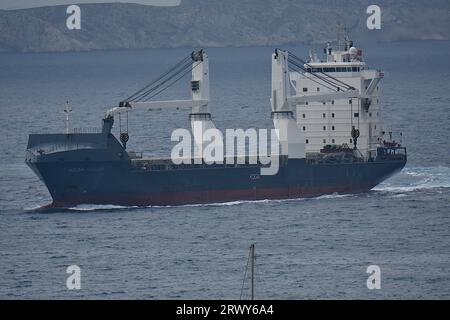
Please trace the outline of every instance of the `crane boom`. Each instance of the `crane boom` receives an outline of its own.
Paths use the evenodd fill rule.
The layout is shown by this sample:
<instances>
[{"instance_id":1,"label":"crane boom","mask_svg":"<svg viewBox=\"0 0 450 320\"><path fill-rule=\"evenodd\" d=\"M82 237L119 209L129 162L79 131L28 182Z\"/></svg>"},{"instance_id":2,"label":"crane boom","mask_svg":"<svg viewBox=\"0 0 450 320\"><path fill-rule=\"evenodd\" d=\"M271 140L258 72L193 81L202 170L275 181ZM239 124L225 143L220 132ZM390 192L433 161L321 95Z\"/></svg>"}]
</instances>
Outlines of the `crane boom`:
<instances>
[{"instance_id":1,"label":"crane boom","mask_svg":"<svg viewBox=\"0 0 450 320\"><path fill-rule=\"evenodd\" d=\"M156 101L134 102L130 102L121 107L116 107L111 109L107 111L107 116L113 116L117 114L123 113L135 110L152 110L167 109L186 110L190 110L196 107L206 107L208 104L208 100L167 100L165 101Z\"/></svg>"},{"instance_id":2,"label":"crane boom","mask_svg":"<svg viewBox=\"0 0 450 320\"><path fill-rule=\"evenodd\" d=\"M209 85L209 63L208 56L202 48L201 50L192 52L190 56L183 59L168 71L151 83L128 98L124 101L120 102L119 106L109 109L106 113L106 118L113 117L118 114L125 113L139 109L148 110L166 110L170 109L183 110L190 110L189 117L194 140L199 149L202 150L203 140L203 135L206 130L216 128L212 120L209 105L210 86ZM152 101L151 99L171 86L190 72L192 77L190 83L191 93L191 99L187 100L178 100Z\"/></svg>"}]
</instances>

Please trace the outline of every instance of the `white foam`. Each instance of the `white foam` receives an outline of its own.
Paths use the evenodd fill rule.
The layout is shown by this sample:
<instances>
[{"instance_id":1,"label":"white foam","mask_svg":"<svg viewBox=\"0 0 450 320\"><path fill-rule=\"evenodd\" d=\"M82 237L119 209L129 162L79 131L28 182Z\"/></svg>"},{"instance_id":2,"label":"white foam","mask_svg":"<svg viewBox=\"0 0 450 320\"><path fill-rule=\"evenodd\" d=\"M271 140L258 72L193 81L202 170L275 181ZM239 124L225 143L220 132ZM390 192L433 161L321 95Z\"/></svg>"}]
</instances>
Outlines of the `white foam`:
<instances>
[{"instance_id":1,"label":"white foam","mask_svg":"<svg viewBox=\"0 0 450 320\"><path fill-rule=\"evenodd\" d=\"M323 195L312 198L313 199L321 200L324 199L332 199L348 197L354 196L354 194L342 194L335 193L331 194Z\"/></svg>"},{"instance_id":2,"label":"white foam","mask_svg":"<svg viewBox=\"0 0 450 320\"><path fill-rule=\"evenodd\" d=\"M372 190L378 191L399 192L409 192L419 190L439 188L450 188L450 168L441 166L439 167L419 167L405 168L402 172L376 187Z\"/></svg>"},{"instance_id":3,"label":"white foam","mask_svg":"<svg viewBox=\"0 0 450 320\"><path fill-rule=\"evenodd\" d=\"M79 211L90 211L109 210L127 209L132 208L139 208L136 206L129 206L109 205L77 205L77 206L69 208L68 209L68 210Z\"/></svg>"},{"instance_id":4,"label":"white foam","mask_svg":"<svg viewBox=\"0 0 450 320\"><path fill-rule=\"evenodd\" d=\"M248 203L264 203L270 201L280 201L278 200L270 200L267 199L263 200L249 200L231 201L227 202L207 203L194 204L176 205L156 206L148 206L148 208L162 208L181 207L194 207L215 206L231 206L243 204Z\"/></svg>"},{"instance_id":5,"label":"white foam","mask_svg":"<svg viewBox=\"0 0 450 320\"><path fill-rule=\"evenodd\" d=\"M29 211L35 211L43 208L47 205L45 204L37 204L33 205L28 206L30 207L26 207L22 210Z\"/></svg>"}]
</instances>

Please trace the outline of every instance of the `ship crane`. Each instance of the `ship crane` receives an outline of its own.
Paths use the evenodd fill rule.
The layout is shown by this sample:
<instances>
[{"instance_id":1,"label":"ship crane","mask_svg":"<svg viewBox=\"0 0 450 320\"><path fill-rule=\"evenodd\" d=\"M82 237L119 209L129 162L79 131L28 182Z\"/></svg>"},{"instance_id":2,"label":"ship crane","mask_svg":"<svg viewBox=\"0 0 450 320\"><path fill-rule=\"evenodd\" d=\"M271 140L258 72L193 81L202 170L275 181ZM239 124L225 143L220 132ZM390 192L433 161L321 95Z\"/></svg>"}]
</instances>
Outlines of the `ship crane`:
<instances>
[{"instance_id":1,"label":"ship crane","mask_svg":"<svg viewBox=\"0 0 450 320\"><path fill-rule=\"evenodd\" d=\"M120 102L118 107L113 108L107 111L106 118L138 109L149 110L173 109L178 110L190 110L189 119L190 121L195 143L200 149L203 143L203 134L206 130L216 128L212 120L209 105L210 86L209 83L209 63L207 53L202 49L202 50L192 52L189 56L184 58L173 67L154 81L124 100ZM178 100L152 101L151 99L163 92L188 74L191 71L191 99L187 100Z\"/></svg>"}]
</instances>

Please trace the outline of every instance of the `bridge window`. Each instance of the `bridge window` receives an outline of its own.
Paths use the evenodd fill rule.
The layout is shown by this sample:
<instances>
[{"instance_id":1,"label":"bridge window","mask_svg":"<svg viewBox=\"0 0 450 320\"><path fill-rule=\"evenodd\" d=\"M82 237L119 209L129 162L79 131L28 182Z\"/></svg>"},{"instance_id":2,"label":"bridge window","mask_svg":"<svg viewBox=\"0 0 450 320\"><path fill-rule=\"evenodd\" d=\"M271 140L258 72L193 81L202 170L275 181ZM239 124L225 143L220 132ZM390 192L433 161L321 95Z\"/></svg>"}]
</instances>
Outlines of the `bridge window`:
<instances>
[{"instance_id":1,"label":"bridge window","mask_svg":"<svg viewBox=\"0 0 450 320\"><path fill-rule=\"evenodd\" d=\"M303 112L302 117L305 118L306 118L306 116Z\"/></svg>"},{"instance_id":2,"label":"bridge window","mask_svg":"<svg viewBox=\"0 0 450 320\"><path fill-rule=\"evenodd\" d=\"M335 114L333 112L332 114L332 118L335 118Z\"/></svg>"},{"instance_id":3,"label":"bridge window","mask_svg":"<svg viewBox=\"0 0 450 320\"><path fill-rule=\"evenodd\" d=\"M326 143L326 139L323 139L323 143L325 144Z\"/></svg>"},{"instance_id":4,"label":"bridge window","mask_svg":"<svg viewBox=\"0 0 450 320\"><path fill-rule=\"evenodd\" d=\"M323 126L323 131L326 131L326 126Z\"/></svg>"},{"instance_id":5,"label":"bridge window","mask_svg":"<svg viewBox=\"0 0 450 320\"><path fill-rule=\"evenodd\" d=\"M304 125L303 127L303 131L306 131L306 127Z\"/></svg>"},{"instance_id":6,"label":"bridge window","mask_svg":"<svg viewBox=\"0 0 450 320\"><path fill-rule=\"evenodd\" d=\"M308 90L308 88L304 87L303 90L303 92L307 92Z\"/></svg>"},{"instance_id":7,"label":"bridge window","mask_svg":"<svg viewBox=\"0 0 450 320\"><path fill-rule=\"evenodd\" d=\"M309 142L309 140L307 139L305 141L307 145Z\"/></svg>"},{"instance_id":8,"label":"bridge window","mask_svg":"<svg viewBox=\"0 0 450 320\"><path fill-rule=\"evenodd\" d=\"M323 118L326 118L326 114L324 112L323 114Z\"/></svg>"},{"instance_id":9,"label":"bridge window","mask_svg":"<svg viewBox=\"0 0 450 320\"><path fill-rule=\"evenodd\" d=\"M359 113L354 113L354 117L356 118L359 117Z\"/></svg>"},{"instance_id":10,"label":"bridge window","mask_svg":"<svg viewBox=\"0 0 450 320\"><path fill-rule=\"evenodd\" d=\"M318 88L317 86L317 92L321 91L320 90L319 86Z\"/></svg>"},{"instance_id":11,"label":"bridge window","mask_svg":"<svg viewBox=\"0 0 450 320\"><path fill-rule=\"evenodd\" d=\"M332 139L332 143L335 143L335 139Z\"/></svg>"},{"instance_id":12,"label":"bridge window","mask_svg":"<svg viewBox=\"0 0 450 320\"><path fill-rule=\"evenodd\" d=\"M335 130L335 126L332 126L332 130L334 131Z\"/></svg>"}]
</instances>

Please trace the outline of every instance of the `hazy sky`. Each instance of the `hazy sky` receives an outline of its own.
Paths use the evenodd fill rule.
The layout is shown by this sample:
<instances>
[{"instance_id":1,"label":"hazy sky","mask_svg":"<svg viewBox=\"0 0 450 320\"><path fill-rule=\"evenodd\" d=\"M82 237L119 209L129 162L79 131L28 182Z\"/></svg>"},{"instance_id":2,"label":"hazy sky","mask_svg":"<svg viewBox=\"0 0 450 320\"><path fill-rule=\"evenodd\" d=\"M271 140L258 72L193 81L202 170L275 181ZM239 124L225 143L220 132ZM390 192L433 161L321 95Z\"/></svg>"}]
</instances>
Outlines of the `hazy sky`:
<instances>
[{"instance_id":1,"label":"hazy sky","mask_svg":"<svg viewBox=\"0 0 450 320\"><path fill-rule=\"evenodd\" d=\"M112 2L120 3L133 3L151 5L178 5L180 2L180 0L0 0L0 9L19 9L35 7L54 5L66 5L75 4L98 3L114 3Z\"/></svg>"}]
</instances>

